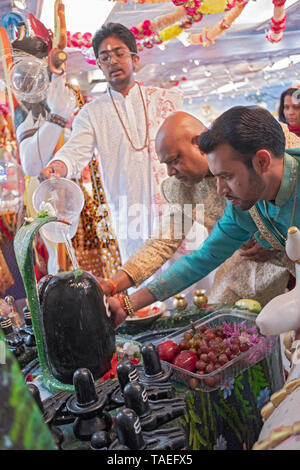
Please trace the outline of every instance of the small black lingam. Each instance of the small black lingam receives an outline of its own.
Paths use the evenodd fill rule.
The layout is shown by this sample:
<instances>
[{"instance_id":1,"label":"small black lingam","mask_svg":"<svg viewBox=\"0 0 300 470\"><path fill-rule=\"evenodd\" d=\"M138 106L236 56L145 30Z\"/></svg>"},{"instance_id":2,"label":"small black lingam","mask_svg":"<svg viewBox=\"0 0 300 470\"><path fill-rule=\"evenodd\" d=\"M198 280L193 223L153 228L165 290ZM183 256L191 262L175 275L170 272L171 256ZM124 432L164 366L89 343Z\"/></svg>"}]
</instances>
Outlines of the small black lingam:
<instances>
[{"instance_id":1,"label":"small black lingam","mask_svg":"<svg viewBox=\"0 0 300 470\"><path fill-rule=\"evenodd\" d=\"M156 429L162 425L180 416L184 415L185 411L185 401L180 398L166 399L154 401L148 400L148 395L145 387L141 384L135 381L127 384L124 389L125 406L133 410L139 417L142 429L142 430L149 431Z\"/></svg>"},{"instance_id":2,"label":"small black lingam","mask_svg":"<svg viewBox=\"0 0 300 470\"><path fill-rule=\"evenodd\" d=\"M162 365L156 347L152 343L148 343L142 346L141 351L143 359L144 369L138 369L139 375L139 381L144 384L147 385L158 383L166 382L169 378L171 374L171 368L170 364L164 362Z\"/></svg>"},{"instance_id":3,"label":"small black lingam","mask_svg":"<svg viewBox=\"0 0 300 470\"><path fill-rule=\"evenodd\" d=\"M129 359L125 359L119 363L116 369L119 383L119 387L112 393L112 402L120 406L125 403L124 398L124 389L127 384L132 382L139 381L139 374L143 372L144 368L139 367L139 372L138 374L136 367ZM153 382L145 385L148 397L152 400L167 399L174 398L175 390L172 384L164 382L164 383L151 381ZM161 360L158 358L159 362Z\"/></svg>"},{"instance_id":4,"label":"small black lingam","mask_svg":"<svg viewBox=\"0 0 300 470\"><path fill-rule=\"evenodd\" d=\"M0 316L0 326L5 336L5 340L8 346L8 347L14 355L18 358L25 352L24 343L23 339L22 338L17 331L14 330L11 319L10 318L6 316L2 316L1 318Z\"/></svg>"},{"instance_id":5,"label":"small black lingam","mask_svg":"<svg viewBox=\"0 0 300 470\"><path fill-rule=\"evenodd\" d=\"M48 358L53 376L61 382L71 384L75 370L86 367L91 371L95 380L102 377L110 368L111 359L115 350L115 335L114 330L109 320L110 312L105 297L99 284L95 277L88 272L77 270L78 271L63 272L53 276L47 276L46 280L40 285L39 293L42 319Z\"/></svg>"},{"instance_id":6,"label":"small black lingam","mask_svg":"<svg viewBox=\"0 0 300 470\"><path fill-rule=\"evenodd\" d=\"M26 346L31 347L32 347L36 346L36 342L35 340L33 327L32 325L31 314L28 307L26 305L23 309L24 323L24 325L19 329L24 338L24 342Z\"/></svg>"},{"instance_id":7,"label":"small black lingam","mask_svg":"<svg viewBox=\"0 0 300 470\"><path fill-rule=\"evenodd\" d=\"M154 430L150 432L142 432L141 422L137 414L131 409L125 407L118 412L115 419L115 426L117 435L117 439L110 445L109 450L172 450L183 449L185 445L185 436L184 431L177 427Z\"/></svg>"},{"instance_id":8,"label":"small black lingam","mask_svg":"<svg viewBox=\"0 0 300 470\"><path fill-rule=\"evenodd\" d=\"M91 440L91 449L94 450L108 450L108 448L111 443L110 437L108 432L106 431L97 431L92 435Z\"/></svg>"},{"instance_id":9,"label":"small black lingam","mask_svg":"<svg viewBox=\"0 0 300 470\"><path fill-rule=\"evenodd\" d=\"M89 440L94 433L98 431L108 431L112 424L112 420L109 414L103 410L108 397L105 394L101 393L97 395L92 374L88 369L82 368L75 371L73 379L75 391L75 396L70 397L66 404L67 410L73 415L77 417L74 423L73 429L76 437L81 440Z\"/></svg>"}]
</instances>

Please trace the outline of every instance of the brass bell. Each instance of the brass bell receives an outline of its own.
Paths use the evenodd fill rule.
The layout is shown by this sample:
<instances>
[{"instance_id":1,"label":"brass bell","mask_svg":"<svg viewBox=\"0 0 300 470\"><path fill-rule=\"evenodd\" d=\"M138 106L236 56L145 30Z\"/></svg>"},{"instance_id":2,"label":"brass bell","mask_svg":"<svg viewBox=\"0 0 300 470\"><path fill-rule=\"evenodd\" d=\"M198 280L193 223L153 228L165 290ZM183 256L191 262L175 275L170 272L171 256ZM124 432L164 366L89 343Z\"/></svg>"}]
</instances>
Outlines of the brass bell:
<instances>
[{"instance_id":1,"label":"brass bell","mask_svg":"<svg viewBox=\"0 0 300 470\"><path fill-rule=\"evenodd\" d=\"M200 308L204 308L207 306L208 300L207 296L205 294L206 291L203 289L199 290L195 290L194 293L193 302L196 307Z\"/></svg>"},{"instance_id":2,"label":"brass bell","mask_svg":"<svg viewBox=\"0 0 300 470\"><path fill-rule=\"evenodd\" d=\"M182 311L186 309L188 305L188 301L186 299L184 294L176 294L174 297L175 301L174 299L173 304L174 308L180 311Z\"/></svg>"},{"instance_id":3,"label":"brass bell","mask_svg":"<svg viewBox=\"0 0 300 470\"><path fill-rule=\"evenodd\" d=\"M5 302L9 305L10 309L10 313L8 316L11 320L13 327L18 328L21 326L21 325L17 310L15 298L9 295L4 298Z\"/></svg>"}]
</instances>

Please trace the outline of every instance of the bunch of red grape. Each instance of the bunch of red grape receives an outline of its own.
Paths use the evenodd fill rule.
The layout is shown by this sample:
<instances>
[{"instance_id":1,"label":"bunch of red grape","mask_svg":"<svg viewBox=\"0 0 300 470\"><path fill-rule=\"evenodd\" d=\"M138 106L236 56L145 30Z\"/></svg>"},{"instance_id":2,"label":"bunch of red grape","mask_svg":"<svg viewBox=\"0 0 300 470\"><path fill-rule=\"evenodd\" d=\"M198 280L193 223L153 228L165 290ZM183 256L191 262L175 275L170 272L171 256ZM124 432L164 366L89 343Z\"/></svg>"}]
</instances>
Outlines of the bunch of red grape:
<instances>
[{"instance_id":1,"label":"bunch of red grape","mask_svg":"<svg viewBox=\"0 0 300 470\"><path fill-rule=\"evenodd\" d=\"M172 341L167 341L158 345L157 349L160 359L173 363L176 366L199 375L203 375L210 374L219 369L230 361L237 357L243 352L247 351L250 346L246 337L240 336L229 336L225 334L222 325L212 328L202 325L197 331L192 323L192 332L185 332L182 340L178 345ZM215 374L211 377L203 378L205 383L210 386L217 384L220 380L219 374Z\"/></svg>"}]
</instances>

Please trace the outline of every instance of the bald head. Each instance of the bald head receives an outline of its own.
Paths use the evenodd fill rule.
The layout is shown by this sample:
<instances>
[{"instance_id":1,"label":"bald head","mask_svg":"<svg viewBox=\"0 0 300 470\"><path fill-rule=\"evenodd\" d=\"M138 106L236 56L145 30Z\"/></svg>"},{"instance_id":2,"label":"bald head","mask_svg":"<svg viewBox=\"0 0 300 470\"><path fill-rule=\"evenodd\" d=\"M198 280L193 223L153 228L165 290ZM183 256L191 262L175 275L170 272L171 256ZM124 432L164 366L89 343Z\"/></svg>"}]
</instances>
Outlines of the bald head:
<instances>
[{"instance_id":1,"label":"bald head","mask_svg":"<svg viewBox=\"0 0 300 470\"><path fill-rule=\"evenodd\" d=\"M207 130L203 123L195 117L183 111L179 111L174 113L167 117L159 129L156 136L155 145L156 152L161 163L167 164L168 172L169 176L175 176L186 184L193 184L199 181L208 174L208 167L205 154L201 152L198 146L198 138L200 134Z\"/></svg>"},{"instance_id":2,"label":"bald head","mask_svg":"<svg viewBox=\"0 0 300 470\"><path fill-rule=\"evenodd\" d=\"M183 138L186 140L190 137L197 137L207 129L201 121L195 117L187 113L182 111L178 111L168 116L162 124L157 132L155 144L157 154L159 155L161 146L168 146L169 143L174 142L174 139L179 140Z\"/></svg>"}]
</instances>

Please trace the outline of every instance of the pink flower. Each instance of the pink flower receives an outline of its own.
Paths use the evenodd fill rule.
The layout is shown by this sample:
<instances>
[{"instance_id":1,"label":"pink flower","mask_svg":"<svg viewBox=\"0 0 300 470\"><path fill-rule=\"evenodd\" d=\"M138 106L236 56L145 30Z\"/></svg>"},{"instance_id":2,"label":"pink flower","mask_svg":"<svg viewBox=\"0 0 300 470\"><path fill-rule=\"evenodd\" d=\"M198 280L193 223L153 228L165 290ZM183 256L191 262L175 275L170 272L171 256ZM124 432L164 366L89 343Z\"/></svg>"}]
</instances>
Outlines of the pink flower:
<instances>
[{"instance_id":1,"label":"pink flower","mask_svg":"<svg viewBox=\"0 0 300 470\"><path fill-rule=\"evenodd\" d=\"M134 27L130 28L130 30L135 36L138 35L139 35L139 31L137 27Z\"/></svg>"}]
</instances>

